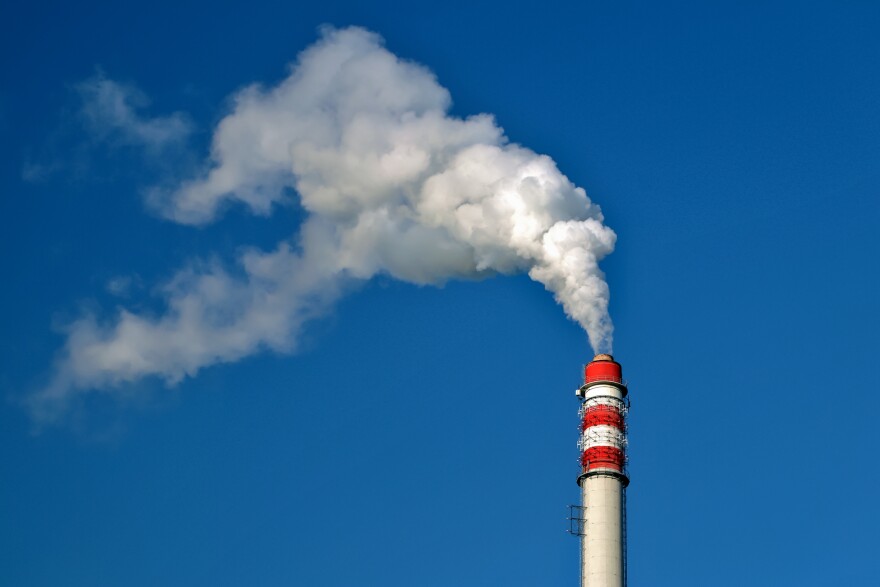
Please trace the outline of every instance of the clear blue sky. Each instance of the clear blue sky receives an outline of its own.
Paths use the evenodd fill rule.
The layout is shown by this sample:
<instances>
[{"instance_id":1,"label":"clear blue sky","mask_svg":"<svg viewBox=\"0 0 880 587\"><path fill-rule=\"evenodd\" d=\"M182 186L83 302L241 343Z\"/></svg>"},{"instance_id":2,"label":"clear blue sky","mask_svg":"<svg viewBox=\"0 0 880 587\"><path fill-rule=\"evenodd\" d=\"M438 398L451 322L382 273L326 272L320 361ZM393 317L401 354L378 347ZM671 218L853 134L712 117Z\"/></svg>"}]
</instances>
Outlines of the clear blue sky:
<instances>
[{"instance_id":1,"label":"clear blue sky","mask_svg":"<svg viewBox=\"0 0 880 587\"><path fill-rule=\"evenodd\" d=\"M242 245L268 250L297 229L303 214L279 207L268 220L236 207L205 228L161 220L144 206L143 191L205 157L213 127L230 110L229 96L248 83L276 84L323 24L363 26L383 36L390 51L428 66L453 96L455 116L492 112L511 140L550 156L601 208L618 237L617 249L602 264L610 286L616 352L631 386L629 572L632 585L880 585L878 481L878 267L880 212L880 6L872 2L470 3L330 2L302 3L5 3L0 12L0 390L6 401L0 405L0 586L328 586L575 585L578 544L565 533L566 504L577 502L576 388L581 366L592 355L584 334L543 288L523 275L421 288L380 276L344 298L329 315L308 325L299 353L266 352L204 370L172 387L149 377L114 393L93 393L82 408L38 432L19 399L46 385L65 337L57 328L89 309L103 316L119 305L147 313L156 311L152 290L192 258L232 261ZM184 111L194 132L172 161L121 141L100 140L83 128L77 86L97 73L150 96L140 115L157 118ZM107 283L121 275L132 278L124 299L108 294Z\"/></svg>"}]
</instances>

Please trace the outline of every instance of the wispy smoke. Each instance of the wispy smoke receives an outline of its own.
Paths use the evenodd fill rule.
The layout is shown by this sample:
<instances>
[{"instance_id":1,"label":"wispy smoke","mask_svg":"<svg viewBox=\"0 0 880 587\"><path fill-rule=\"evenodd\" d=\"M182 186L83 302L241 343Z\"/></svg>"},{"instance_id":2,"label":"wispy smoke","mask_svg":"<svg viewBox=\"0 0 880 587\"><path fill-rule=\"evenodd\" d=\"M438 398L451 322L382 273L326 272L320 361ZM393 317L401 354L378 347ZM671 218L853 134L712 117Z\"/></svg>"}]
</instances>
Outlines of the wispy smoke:
<instances>
[{"instance_id":1,"label":"wispy smoke","mask_svg":"<svg viewBox=\"0 0 880 587\"><path fill-rule=\"evenodd\" d=\"M99 171L93 161L103 155L122 148L142 156L141 162L147 167L158 164L162 168L180 168L190 159L186 148L193 129L192 121L185 113L177 112L164 116L149 116L146 112L151 103L146 94L133 85L120 83L108 78L99 68L94 75L72 86L71 90L76 99L76 107L60 116L58 126L34 155L27 157L21 171L22 180L29 182L43 182L55 176L76 179L94 178L112 174L113 166L109 165Z\"/></svg>"},{"instance_id":2,"label":"wispy smoke","mask_svg":"<svg viewBox=\"0 0 880 587\"><path fill-rule=\"evenodd\" d=\"M246 251L232 270L213 263L183 269L161 289L168 309L157 317L122 311L108 322L88 315L70 324L53 382L31 400L36 415L51 418L80 390L111 389L146 376L157 376L172 384L210 364L233 361L263 349L293 351L304 323L328 310L349 281L363 281L382 273L413 284L440 284L448 280L526 272L553 293L568 315L584 327L595 350L610 351L612 327L608 314L609 291L597 262L614 249L615 233L604 225L600 209L559 171L552 159L511 143L489 114L460 119L449 115L450 95L424 66L402 60L384 48L380 37L361 28L325 29L320 40L300 55L289 76L275 87L249 86L235 96L231 113L218 123L205 172L169 191L153 190L150 202L165 217L180 223L201 224L213 221L226 206L239 201L260 215L296 194L308 215L298 235L271 252Z\"/></svg>"},{"instance_id":3,"label":"wispy smoke","mask_svg":"<svg viewBox=\"0 0 880 587\"><path fill-rule=\"evenodd\" d=\"M150 104L149 100L144 93L134 87L121 84L107 78L102 72L98 71L94 76L78 84L75 88L81 99L81 108L79 113L86 127L95 138L157 150L184 141L191 132L192 128L188 117L181 113L174 113L168 116L150 118L142 115L137 111Z\"/></svg>"}]
</instances>

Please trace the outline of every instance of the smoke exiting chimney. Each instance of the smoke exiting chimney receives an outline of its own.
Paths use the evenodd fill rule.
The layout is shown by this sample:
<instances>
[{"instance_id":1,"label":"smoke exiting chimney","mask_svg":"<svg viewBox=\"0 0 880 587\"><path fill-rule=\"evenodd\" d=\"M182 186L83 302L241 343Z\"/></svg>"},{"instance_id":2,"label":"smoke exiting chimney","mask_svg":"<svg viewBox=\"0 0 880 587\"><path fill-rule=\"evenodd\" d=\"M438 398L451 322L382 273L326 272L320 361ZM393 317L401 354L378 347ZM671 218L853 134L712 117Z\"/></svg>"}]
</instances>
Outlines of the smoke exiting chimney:
<instances>
[{"instance_id":1,"label":"smoke exiting chimney","mask_svg":"<svg viewBox=\"0 0 880 587\"><path fill-rule=\"evenodd\" d=\"M84 314L65 327L66 340L49 383L27 402L34 416L43 421L56 419L78 395L98 389L113 390L150 376L173 385L212 364L233 362L265 349L293 353L308 322L330 311L337 300L355 285L380 275L419 285L441 285L450 280L525 273L550 291L569 316L583 327L595 352L611 352L613 328L608 311L610 293L598 263L613 250L616 238L597 205L546 156L511 142L490 114L461 118L450 113L451 95L427 68L399 57L385 48L381 37L361 28L325 29L320 40L300 54L286 78L271 86L252 84L230 99L231 111L215 126L210 155L191 178L149 189L149 202L159 214L177 223L201 225L216 221L234 202L264 216L296 199L305 215L299 231L268 251L245 248L232 268L217 262L193 262L156 288L165 311L159 314L120 308L113 314Z\"/></svg>"}]
</instances>

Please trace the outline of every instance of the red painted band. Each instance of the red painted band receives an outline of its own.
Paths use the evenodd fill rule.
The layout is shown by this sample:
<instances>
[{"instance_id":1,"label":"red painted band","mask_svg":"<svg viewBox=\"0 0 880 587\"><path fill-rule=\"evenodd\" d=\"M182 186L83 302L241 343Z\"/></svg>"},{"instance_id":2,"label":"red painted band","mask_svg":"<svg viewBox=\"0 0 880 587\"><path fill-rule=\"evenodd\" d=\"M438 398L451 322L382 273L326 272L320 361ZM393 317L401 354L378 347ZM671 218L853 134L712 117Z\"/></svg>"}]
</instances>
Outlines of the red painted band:
<instances>
[{"instance_id":1,"label":"red painted band","mask_svg":"<svg viewBox=\"0 0 880 587\"><path fill-rule=\"evenodd\" d=\"M581 432L592 426L601 425L613 426L624 432L625 428L624 417L615 406L600 404L587 409L584 414L581 427Z\"/></svg>"},{"instance_id":2,"label":"red painted band","mask_svg":"<svg viewBox=\"0 0 880 587\"><path fill-rule=\"evenodd\" d=\"M623 383L621 365L612 361L595 361L586 365L584 375L585 375L584 382L588 383L596 381L609 381L619 383Z\"/></svg>"},{"instance_id":3,"label":"red painted band","mask_svg":"<svg viewBox=\"0 0 880 587\"><path fill-rule=\"evenodd\" d=\"M625 460L625 456L622 450L617 448L604 446L592 447L584 451L581 456L581 464L585 472L589 470L600 468L609 468L622 471Z\"/></svg>"}]
</instances>

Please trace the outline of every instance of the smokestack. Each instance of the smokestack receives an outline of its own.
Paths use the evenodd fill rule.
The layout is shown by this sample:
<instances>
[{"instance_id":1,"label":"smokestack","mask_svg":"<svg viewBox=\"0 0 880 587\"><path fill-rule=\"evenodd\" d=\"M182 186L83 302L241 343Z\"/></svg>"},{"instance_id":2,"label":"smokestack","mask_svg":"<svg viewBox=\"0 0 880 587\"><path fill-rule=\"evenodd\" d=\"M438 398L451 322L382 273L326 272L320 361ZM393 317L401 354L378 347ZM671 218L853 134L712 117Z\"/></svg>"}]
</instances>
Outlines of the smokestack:
<instances>
[{"instance_id":1,"label":"smokestack","mask_svg":"<svg viewBox=\"0 0 880 587\"><path fill-rule=\"evenodd\" d=\"M623 380L621 366L609 354L597 354L585 368L583 386L576 391L580 402L581 435L579 441L581 472L577 479L581 492L582 503L578 519L581 544L581 587L626 587L626 536L625 532L626 508L625 490L629 482L626 469L626 427L625 420L628 410L627 387Z\"/></svg>"}]
</instances>

